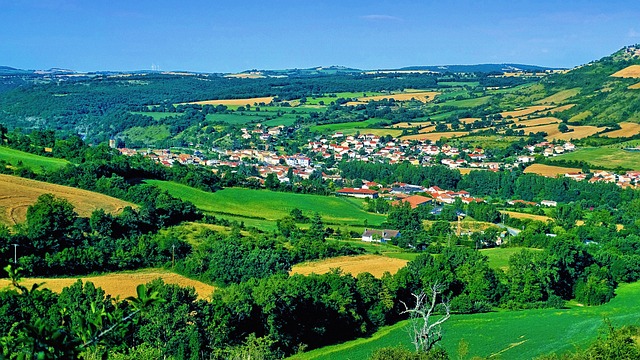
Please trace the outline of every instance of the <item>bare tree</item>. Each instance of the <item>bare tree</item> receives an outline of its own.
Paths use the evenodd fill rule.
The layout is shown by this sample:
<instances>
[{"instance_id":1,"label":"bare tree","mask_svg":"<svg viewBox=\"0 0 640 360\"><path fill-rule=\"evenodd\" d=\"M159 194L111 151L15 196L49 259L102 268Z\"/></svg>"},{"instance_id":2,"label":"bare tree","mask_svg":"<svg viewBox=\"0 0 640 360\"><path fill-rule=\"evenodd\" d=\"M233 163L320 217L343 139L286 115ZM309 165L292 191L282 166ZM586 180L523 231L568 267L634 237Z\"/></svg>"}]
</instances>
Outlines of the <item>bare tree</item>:
<instances>
[{"instance_id":1,"label":"bare tree","mask_svg":"<svg viewBox=\"0 0 640 360\"><path fill-rule=\"evenodd\" d=\"M412 294L415 299L415 305L410 309L406 303L402 302L405 308L400 314L409 314L410 326L410 333L416 352L428 352L432 349L434 345L442 339L442 335L441 324L450 318L450 305L448 300L438 303L438 297L442 292L442 284L436 283L427 288L427 293L422 289L419 294ZM440 308L444 311L434 320L434 312Z\"/></svg>"}]
</instances>

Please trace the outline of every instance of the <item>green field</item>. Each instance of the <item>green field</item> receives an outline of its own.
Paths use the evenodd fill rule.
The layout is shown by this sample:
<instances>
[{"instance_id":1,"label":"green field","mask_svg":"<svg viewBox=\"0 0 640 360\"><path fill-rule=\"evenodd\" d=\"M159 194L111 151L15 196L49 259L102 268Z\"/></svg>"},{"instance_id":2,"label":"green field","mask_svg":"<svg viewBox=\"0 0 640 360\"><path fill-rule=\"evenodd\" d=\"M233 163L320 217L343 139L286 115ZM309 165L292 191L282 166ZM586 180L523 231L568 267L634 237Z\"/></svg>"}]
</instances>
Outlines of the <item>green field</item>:
<instances>
[{"instance_id":1,"label":"green field","mask_svg":"<svg viewBox=\"0 0 640 360\"><path fill-rule=\"evenodd\" d=\"M261 122L265 120L265 117L257 115L248 115L251 113L247 113L247 116L239 113L237 114L206 114L206 121L212 121L223 122L234 125L235 124L243 124L251 122Z\"/></svg>"},{"instance_id":2,"label":"green field","mask_svg":"<svg viewBox=\"0 0 640 360\"><path fill-rule=\"evenodd\" d=\"M54 171L63 167L70 163L66 160L41 156L1 146L0 147L0 159L15 167L20 163L25 167L30 169L36 173L42 173L43 170L50 171Z\"/></svg>"},{"instance_id":3,"label":"green field","mask_svg":"<svg viewBox=\"0 0 640 360\"><path fill-rule=\"evenodd\" d=\"M488 257L488 263L491 268L496 269L501 269L506 271L509 266L509 259L513 254L518 253L524 249L526 249L522 247L505 248L495 247L497 248L486 249L480 250L480 253ZM530 250L535 251L540 251L537 249L526 248Z\"/></svg>"},{"instance_id":4,"label":"green field","mask_svg":"<svg viewBox=\"0 0 640 360\"><path fill-rule=\"evenodd\" d=\"M443 326L443 345L453 359L470 359L477 356L484 358L493 357L500 359L530 359L550 353L564 353L585 347L599 335L599 331L603 326L603 319L608 318L614 326L627 325L640 325L638 314L640 310L640 283L622 284L616 291L616 297L609 303L596 307L583 307L573 304L564 309L543 309L520 311L501 311L489 313L468 315L454 315ZM399 323L382 329L369 338L360 339L311 351L307 353L292 357L292 359L367 359L375 349L390 346L401 346L412 349L406 329L406 322ZM461 339L468 343L468 355L460 358L457 351Z\"/></svg>"},{"instance_id":5,"label":"green field","mask_svg":"<svg viewBox=\"0 0 640 360\"><path fill-rule=\"evenodd\" d=\"M123 135L134 141L146 142L147 141L160 141L169 138L171 134L167 125L150 125L152 126L140 127L135 127L128 129L122 133Z\"/></svg>"},{"instance_id":6,"label":"green field","mask_svg":"<svg viewBox=\"0 0 640 360\"><path fill-rule=\"evenodd\" d=\"M460 108L470 108L480 106L488 102L491 98L491 96L486 96L482 97L460 100L452 100L439 104L445 106L452 106Z\"/></svg>"},{"instance_id":7,"label":"green field","mask_svg":"<svg viewBox=\"0 0 640 360\"><path fill-rule=\"evenodd\" d=\"M347 225L358 225L363 226L365 220L371 225L379 225L387 218L383 215L364 212L361 200L351 198L277 192L239 188L229 188L212 193L199 190L180 184L169 182L153 180L147 180L148 183L168 191L172 195L195 204L201 210L213 214L232 217L237 220L244 218L245 224L252 226L248 222L252 219L273 222L289 214L292 209L297 208L303 211L304 215L311 216L313 212L318 212L326 224Z\"/></svg>"},{"instance_id":8,"label":"green field","mask_svg":"<svg viewBox=\"0 0 640 360\"><path fill-rule=\"evenodd\" d=\"M348 122L331 124L319 125L311 126L309 131L315 132L319 132L323 133L326 132L341 131L351 129L365 129L372 125L385 121L386 120L374 118L363 121Z\"/></svg>"},{"instance_id":9,"label":"green field","mask_svg":"<svg viewBox=\"0 0 640 360\"><path fill-rule=\"evenodd\" d=\"M310 97L307 98L307 104L312 105L319 105L321 100L325 105L329 105L331 102L335 102L336 99L341 98L359 98L371 96L385 95L388 93L374 92L339 92L339 93L332 94L336 96L325 96L312 98Z\"/></svg>"},{"instance_id":10,"label":"green field","mask_svg":"<svg viewBox=\"0 0 640 360\"><path fill-rule=\"evenodd\" d=\"M595 148L584 148L549 159L552 160L573 160L584 161L592 164L594 168L600 167L609 168L621 167L636 170L640 170L640 152L634 152L628 151L615 147L597 147Z\"/></svg>"}]
</instances>

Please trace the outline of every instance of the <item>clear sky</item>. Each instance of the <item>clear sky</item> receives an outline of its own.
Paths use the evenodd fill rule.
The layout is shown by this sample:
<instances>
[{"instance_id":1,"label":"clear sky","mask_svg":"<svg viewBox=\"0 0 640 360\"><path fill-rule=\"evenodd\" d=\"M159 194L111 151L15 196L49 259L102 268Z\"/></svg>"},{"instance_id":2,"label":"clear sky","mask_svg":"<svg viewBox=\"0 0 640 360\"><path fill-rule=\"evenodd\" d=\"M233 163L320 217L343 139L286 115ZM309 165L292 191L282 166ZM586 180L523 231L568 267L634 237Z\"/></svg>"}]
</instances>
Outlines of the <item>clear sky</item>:
<instances>
[{"instance_id":1,"label":"clear sky","mask_svg":"<svg viewBox=\"0 0 640 360\"><path fill-rule=\"evenodd\" d=\"M519 63L556 67L573 67L608 55L626 45L640 43L640 0L561 1L431 0L416 1L398 0L338 0L334 1L312 0L235 1L219 0L170 1L160 0L0 0L0 65L26 69L68 68L80 71L157 69L209 72L235 72L250 69L276 69L339 65L363 69L379 69L421 65L500 63Z\"/></svg>"}]
</instances>

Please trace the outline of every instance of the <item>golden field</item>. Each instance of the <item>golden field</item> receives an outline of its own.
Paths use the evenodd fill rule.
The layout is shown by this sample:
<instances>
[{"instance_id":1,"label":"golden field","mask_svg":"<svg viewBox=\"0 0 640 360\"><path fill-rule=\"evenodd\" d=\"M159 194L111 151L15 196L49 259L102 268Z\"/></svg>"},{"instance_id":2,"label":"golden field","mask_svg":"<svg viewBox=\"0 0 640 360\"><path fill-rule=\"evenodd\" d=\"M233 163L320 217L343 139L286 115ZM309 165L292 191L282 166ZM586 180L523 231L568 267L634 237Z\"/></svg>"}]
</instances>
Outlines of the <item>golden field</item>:
<instances>
[{"instance_id":1,"label":"golden field","mask_svg":"<svg viewBox=\"0 0 640 360\"><path fill-rule=\"evenodd\" d=\"M453 132L432 132L414 135L410 135L402 137L402 140L425 140L436 141L444 137L448 139L465 136L470 133L467 131L455 131Z\"/></svg>"},{"instance_id":2,"label":"golden field","mask_svg":"<svg viewBox=\"0 0 640 360\"><path fill-rule=\"evenodd\" d=\"M611 75L612 77L631 78L640 78L640 65L631 65L626 68L619 71Z\"/></svg>"},{"instance_id":3,"label":"golden field","mask_svg":"<svg viewBox=\"0 0 640 360\"><path fill-rule=\"evenodd\" d=\"M523 173L532 173L548 177L555 177L559 175L563 175L567 173L581 172L581 169L565 167L556 166L541 164L532 164L525 169Z\"/></svg>"},{"instance_id":4,"label":"golden field","mask_svg":"<svg viewBox=\"0 0 640 360\"><path fill-rule=\"evenodd\" d=\"M636 135L640 133L640 124L636 123L622 122L618 124L620 125L621 129L608 132L601 135L603 136L613 138L626 137L630 137Z\"/></svg>"},{"instance_id":5,"label":"golden field","mask_svg":"<svg viewBox=\"0 0 640 360\"><path fill-rule=\"evenodd\" d=\"M509 116L513 117L511 118L516 118L524 116L538 112L550 109L552 108L551 106L543 105L534 105L536 106L531 106L516 110L510 111L501 112L502 117L505 118Z\"/></svg>"},{"instance_id":6,"label":"golden field","mask_svg":"<svg viewBox=\"0 0 640 360\"><path fill-rule=\"evenodd\" d=\"M357 256L344 256L306 263L294 265L290 274L297 274L308 275L312 273L321 274L327 273L334 268L340 268L346 273L351 273L354 277L361 273L368 272L380 279L385 272L395 274L401 268L405 266L408 261L400 259L392 258L379 255L359 255Z\"/></svg>"},{"instance_id":7,"label":"golden field","mask_svg":"<svg viewBox=\"0 0 640 360\"><path fill-rule=\"evenodd\" d=\"M539 221L546 222L553 219L547 216L541 215L537 215L524 213L509 211L500 211L500 213L508 215L512 218L523 219L527 219Z\"/></svg>"},{"instance_id":8,"label":"golden field","mask_svg":"<svg viewBox=\"0 0 640 360\"><path fill-rule=\"evenodd\" d=\"M540 117L542 118L526 119L518 119L514 121L517 125L523 125L527 127L537 126L544 125L553 124L557 124L561 122L561 120L557 118L553 117Z\"/></svg>"},{"instance_id":9,"label":"golden field","mask_svg":"<svg viewBox=\"0 0 640 360\"><path fill-rule=\"evenodd\" d=\"M138 285L147 283L155 279L160 278L167 284L174 284L184 287L194 287L199 298L204 299L209 298L215 289L213 286L161 269L154 269L137 272L132 272L114 273L97 276L82 276L74 278L26 278L20 283L24 286L30 288L32 284L38 283L44 283L43 287L57 293L61 292L63 288L68 287L80 279L84 282L92 282L95 286L103 289L106 294L116 297L124 298L130 296L136 296L136 289ZM0 279L0 289L4 288L10 285L10 281L6 279Z\"/></svg>"},{"instance_id":10,"label":"golden field","mask_svg":"<svg viewBox=\"0 0 640 360\"><path fill-rule=\"evenodd\" d=\"M58 197L67 199L75 208L75 210L81 217L89 217L94 210L103 209L107 212L113 213L117 213L127 206L138 207L135 204L105 195L85 190L7 175L0 175L0 223L8 225L13 225L23 222L26 218L27 209L30 205L34 204L39 196L46 193L50 193Z\"/></svg>"},{"instance_id":11,"label":"golden field","mask_svg":"<svg viewBox=\"0 0 640 360\"><path fill-rule=\"evenodd\" d=\"M409 101L413 99L423 102L427 102L432 101L439 92L431 91L415 91L413 92L406 92L395 94L382 95L374 96L362 97L358 98L358 102L379 101L385 99L393 99L397 101Z\"/></svg>"},{"instance_id":12,"label":"golden field","mask_svg":"<svg viewBox=\"0 0 640 360\"><path fill-rule=\"evenodd\" d=\"M605 130L605 127L585 126L568 126L568 128L573 130L573 131L562 133L558 130L558 124L548 124L550 125L545 125L529 127L525 129L525 133L530 133L543 132L547 133L546 139L551 141L554 140L563 140L580 139L585 138Z\"/></svg>"}]
</instances>

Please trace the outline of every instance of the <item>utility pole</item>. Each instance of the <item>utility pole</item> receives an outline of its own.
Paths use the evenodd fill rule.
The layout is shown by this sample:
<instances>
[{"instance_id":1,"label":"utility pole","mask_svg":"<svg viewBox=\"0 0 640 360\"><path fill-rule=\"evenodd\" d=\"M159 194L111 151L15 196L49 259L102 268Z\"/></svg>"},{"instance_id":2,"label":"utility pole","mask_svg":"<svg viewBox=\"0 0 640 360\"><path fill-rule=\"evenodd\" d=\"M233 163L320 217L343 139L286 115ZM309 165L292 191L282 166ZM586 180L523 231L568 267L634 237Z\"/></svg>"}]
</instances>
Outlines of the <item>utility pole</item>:
<instances>
[{"instance_id":1,"label":"utility pole","mask_svg":"<svg viewBox=\"0 0 640 360\"><path fill-rule=\"evenodd\" d=\"M18 244L15 243L11 245L15 246L14 247L14 264L17 264L17 248Z\"/></svg>"}]
</instances>

